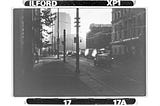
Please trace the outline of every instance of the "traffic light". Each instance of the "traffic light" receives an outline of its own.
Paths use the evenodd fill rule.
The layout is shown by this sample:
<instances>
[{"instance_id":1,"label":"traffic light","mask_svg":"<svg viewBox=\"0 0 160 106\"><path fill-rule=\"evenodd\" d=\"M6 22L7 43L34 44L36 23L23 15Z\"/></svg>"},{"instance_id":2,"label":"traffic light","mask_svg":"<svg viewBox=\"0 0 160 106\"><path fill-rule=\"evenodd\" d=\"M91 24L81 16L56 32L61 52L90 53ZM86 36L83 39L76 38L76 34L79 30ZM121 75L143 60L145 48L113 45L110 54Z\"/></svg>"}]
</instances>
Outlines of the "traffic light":
<instances>
[{"instance_id":1,"label":"traffic light","mask_svg":"<svg viewBox=\"0 0 160 106\"><path fill-rule=\"evenodd\" d=\"M76 43L76 37L74 37L74 43Z\"/></svg>"}]
</instances>

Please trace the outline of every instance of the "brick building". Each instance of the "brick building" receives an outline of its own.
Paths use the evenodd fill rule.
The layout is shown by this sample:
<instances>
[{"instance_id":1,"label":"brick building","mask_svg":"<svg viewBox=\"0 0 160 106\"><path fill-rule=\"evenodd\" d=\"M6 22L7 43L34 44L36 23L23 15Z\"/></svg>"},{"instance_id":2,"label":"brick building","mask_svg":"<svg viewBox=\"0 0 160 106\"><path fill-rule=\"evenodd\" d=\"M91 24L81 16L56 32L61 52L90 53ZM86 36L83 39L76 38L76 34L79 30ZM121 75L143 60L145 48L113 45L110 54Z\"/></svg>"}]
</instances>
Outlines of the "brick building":
<instances>
[{"instance_id":1,"label":"brick building","mask_svg":"<svg viewBox=\"0 0 160 106\"><path fill-rule=\"evenodd\" d=\"M112 28L111 24L91 24L90 27L90 32L87 33L86 40L86 48L97 48L95 49L106 48L108 46L109 46L111 40L111 36Z\"/></svg>"},{"instance_id":2,"label":"brick building","mask_svg":"<svg viewBox=\"0 0 160 106\"><path fill-rule=\"evenodd\" d=\"M112 43L111 41L112 47L112 55L115 57L134 56L138 56L143 57L145 56L145 45L146 27L146 12L144 8L113 8L112 11L112 24L113 28L112 37Z\"/></svg>"}]
</instances>

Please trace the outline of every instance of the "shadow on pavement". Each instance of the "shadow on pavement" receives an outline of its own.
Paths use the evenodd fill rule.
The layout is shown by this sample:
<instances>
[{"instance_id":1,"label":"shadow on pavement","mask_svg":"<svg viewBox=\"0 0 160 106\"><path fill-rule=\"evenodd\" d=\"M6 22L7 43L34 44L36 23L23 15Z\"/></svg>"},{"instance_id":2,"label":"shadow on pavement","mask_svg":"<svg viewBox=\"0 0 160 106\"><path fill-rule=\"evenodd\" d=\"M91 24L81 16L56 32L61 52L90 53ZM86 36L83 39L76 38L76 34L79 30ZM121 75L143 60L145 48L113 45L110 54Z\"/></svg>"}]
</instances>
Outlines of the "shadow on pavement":
<instances>
[{"instance_id":1,"label":"shadow on pavement","mask_svg":"<svg viewBox=\"0 0 160 106\"><path fill-rule=\"evenodd\" d=\"M66 64L61 61L53 61L51 62L42 64L42 65L37 68L39 69L34 70L34 71L27 75L24 75L24 77L19 85L16 90L15 96L90 96L94 95L94 92L86 85L71 71L67 68L66 69Z\"/></svg>"}]
</instances>

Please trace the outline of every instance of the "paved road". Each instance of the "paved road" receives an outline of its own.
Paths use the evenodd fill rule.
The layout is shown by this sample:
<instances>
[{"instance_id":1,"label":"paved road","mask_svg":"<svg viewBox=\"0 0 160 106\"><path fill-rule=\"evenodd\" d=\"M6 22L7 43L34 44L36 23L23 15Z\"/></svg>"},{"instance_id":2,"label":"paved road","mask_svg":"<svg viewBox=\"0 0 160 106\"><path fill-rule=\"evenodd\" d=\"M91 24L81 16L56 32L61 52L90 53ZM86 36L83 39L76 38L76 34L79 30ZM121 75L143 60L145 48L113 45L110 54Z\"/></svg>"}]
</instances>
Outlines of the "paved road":
<instances>
[{"instance_id":1,"label":"paved road","mask_svg":"<svg viewBox=\"0 0 160 106\"><path fill-rule=\"evenodd\" d=\"M114 64L112 69L108 69L104 67L100 67L94 66L93 62L92 60L81 57L80 60L80 69L81 73L80 75L80 79L85 83L99 95L112 95L110 96L118 95L122 95L120 96L126 95L130 96L130 95L134 96L135 95L145 95L145 73L143 72L140 73L139 71L144 71L140 69L142 68L136 69L138 68L132 69L131 65L129 68L126 66L121 66L119 67L115 65ZM67 60L68 64L73 65L71 66L75 67L75 58L68 57ZM135 71L133 72L126 72L128 71ZM141 75L136 75L139 74Z\"/></svg>"}]
</instances>

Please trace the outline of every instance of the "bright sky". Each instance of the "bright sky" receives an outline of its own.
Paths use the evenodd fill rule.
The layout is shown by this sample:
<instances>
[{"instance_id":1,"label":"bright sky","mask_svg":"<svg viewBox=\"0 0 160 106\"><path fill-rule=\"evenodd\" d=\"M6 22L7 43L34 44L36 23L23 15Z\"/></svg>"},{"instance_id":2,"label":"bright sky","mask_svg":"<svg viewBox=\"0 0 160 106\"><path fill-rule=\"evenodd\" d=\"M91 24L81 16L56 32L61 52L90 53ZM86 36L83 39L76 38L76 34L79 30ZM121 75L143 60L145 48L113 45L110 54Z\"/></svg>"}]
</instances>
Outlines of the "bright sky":
<instances>
[{"instance_id":1,"label":"bright sky","mask_svg":"<svg viewBox=\"0 0 160 106\"><path fill-rule=\"evenodd\" d=\"M81 8L79 9L80 25L80 34L79 32L80 39L82 39L81 45L85 47L86 43L85 45L86 41L86 36L87 32L89 32L90 31L89 26L90 28L90 24L94 23L95 24L111 24L112 16L111 11L112 13L112 9L96 8L97 9L93 8L89 8L87 9ZM76 32L76 28L73 26L77 25L73 22L75 22L75 19L74 19L76 16L76 10L75 8L73 9L59 9L59 12L64 12L70 14L71 20L71 34L74 34L75 36ZM53 12L57 12L57 9L52 9Z\"/></svg>"},{"instance_id":2,"label":"bright sky","mask_svg":"<svg viewBox=\"0 0 160 106\"><path fill-rule=\"evenodd\" d=\"M111 16L112 18L111 11L113 10L109 9L99 9L91 8L89 9L79 9L80 23L80 35L83 39L84 38L86 37L86 33L89 32L89 28L90 24L94 23L97 24L110 24L111 22ZM75 19L74 19L76 16L76 9L59 9L59 12L65 12L69 14L70 14L71 18L71 33L74 34L76 33L76 28L74 27L75 25ZM57 11L56 9L55 11Z\"/></svg>"}]
</instances>

